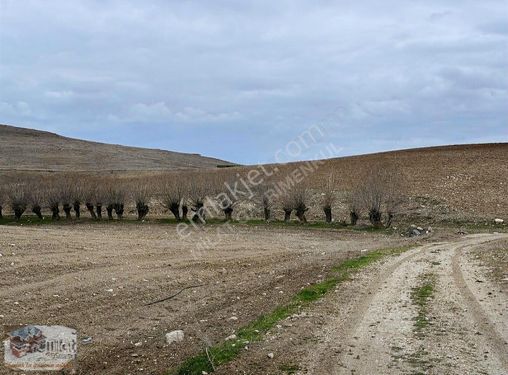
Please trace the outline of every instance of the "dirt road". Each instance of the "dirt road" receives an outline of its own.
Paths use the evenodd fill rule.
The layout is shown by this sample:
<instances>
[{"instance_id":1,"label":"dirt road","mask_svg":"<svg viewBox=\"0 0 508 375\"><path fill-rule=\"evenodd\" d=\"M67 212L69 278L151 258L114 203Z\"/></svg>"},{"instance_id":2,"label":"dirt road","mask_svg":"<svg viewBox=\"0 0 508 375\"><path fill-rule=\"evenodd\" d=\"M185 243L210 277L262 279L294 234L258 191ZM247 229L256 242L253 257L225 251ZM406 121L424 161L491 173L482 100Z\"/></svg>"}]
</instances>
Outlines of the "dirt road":
<instances>
[{"instance_id":1,"label":"dirt road","mask_svg":"<svg viewBox=\"0 0 508 375\"><path fill-rule=\"evenodd\" d=\"M378 267L376 272L362 273L353 283L366 286L350 297L347 307L339 296L335 311L328 311L327 322L318 336L318 343L302 362L306 374L404 374L408 373L437 374L508 374L508 301L506 289L482 276L476 265L464 253L492 241L508 239L506 234L484 234L467 236L456 241L436 243L419 247Z\"/></svg>"}]
</instances>

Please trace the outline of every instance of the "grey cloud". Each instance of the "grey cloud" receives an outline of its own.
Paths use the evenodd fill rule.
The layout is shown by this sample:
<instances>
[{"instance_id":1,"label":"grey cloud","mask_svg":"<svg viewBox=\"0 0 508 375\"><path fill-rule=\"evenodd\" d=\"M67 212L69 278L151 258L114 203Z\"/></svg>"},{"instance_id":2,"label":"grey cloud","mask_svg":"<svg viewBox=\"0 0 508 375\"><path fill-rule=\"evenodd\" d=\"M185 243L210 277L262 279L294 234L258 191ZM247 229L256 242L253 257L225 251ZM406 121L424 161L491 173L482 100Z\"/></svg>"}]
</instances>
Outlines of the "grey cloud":
<instances>
[{"instance_id":1,"label":"grey cloud","mask_svg":"<svg viewBox=\"0 0 508 375\"><path fill-rule=\"evenodd\" d=\"M391 0L385 2L287 1L249 3L225 0L215 2L175 1L24 1L2 0L0 18L0 121L55 131L85 138L202 153L242 162L271 161L274 151L307 127L322 122L330 140L345 148L343 153L368 152L385 149L474 141L478 139L506 140L508 111L505 107L507 97L508 39L504 21L508 15L508 1L462 2L460 8L452 1L407 2ZM487 135L478 130L477 123L484 123ZM313 148L305 157L317 153Z\"/></svg>"}]
</instances>

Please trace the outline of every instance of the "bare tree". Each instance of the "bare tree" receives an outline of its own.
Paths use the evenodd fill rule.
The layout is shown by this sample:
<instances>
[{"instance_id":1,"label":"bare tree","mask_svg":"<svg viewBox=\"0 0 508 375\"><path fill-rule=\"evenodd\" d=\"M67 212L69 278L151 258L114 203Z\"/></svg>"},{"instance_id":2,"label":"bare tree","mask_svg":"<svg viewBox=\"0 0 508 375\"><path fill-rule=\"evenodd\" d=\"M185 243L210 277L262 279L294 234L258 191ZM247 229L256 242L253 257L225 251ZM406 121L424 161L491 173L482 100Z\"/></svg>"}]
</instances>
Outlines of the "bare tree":
<instances>
[{"instance_id":1,"label":"bare tree","mask_svg":"<svg viewBox=\"0 0 508 375\"><path fill-rule=\"evenodd\" d=\"M45 196L45 192L38 183L31 182L28 186L27 191L28 201L30 205L32 213L34 213L39 219L43 220L42 209L43 204L44 206Z\"/></svg>"},{"instance_id":2,"label":"bare tree","mask_svg":"<svg viewBox=\"0 0 508 375\"><path fill-rule=\"evenodd\" d=\"M53 181L52 183L47 186L44 193L45 195L45 200L48 205L50 210L52 214L52 220L60 220L60 213L59 209L60 199L60 191Z\"/></svg>"},{"instance_id":3,"label":"bare tree","mask_svg":"<svg viewBox=\"0 0 508 375\"><path fill-rule=\"evenodd\" d=\"M67 178L59 184L57 188L59 192L59 196L62 207L66 217L66 219L72 219L71 212L74 195L74 188L73 181Z\"/></svg>"},{"instance_id":4,"label":"bare tree","mask_svg":"<svg viewBox=\"0 0 508 375\"><path fill-rule=\"evenodd\" d=\"M149 212L149 208L148 203L150 201L152 193L148 186L144 184L139 184L136 186L134 186L134 190L132 194L135 202L138 216L138 220L143 220Z\"/></svg>"},{"instance_id":5,"label":"bare tree","mask_svg":"<svg viewBox=\"0 0 508 375\"><path fill-rule=\"evenodd\" d=\"M257 198L263 209L263 216L265 221L269 221L271 218L271 211L273 204L272 197L270 193L270 189L268 185L264 183L259 185L256 188L256 194Z\"/></svg>"},{"instance_id":6,"label":"bare tree","mask_svg":"<svg viewBox=\"0 0 508 375\"><path fill-rule=\"evenodd\" d=\"M20 182L17 182L10 185L8 189L8 200L10 204L11 208L14 213L16 220L20 220L27 207L28 203L28 197L26 192L26 188L24 184Z\"/></svg>"},{"instance_id":7,"label":"bare tree","mask_svg":"<svg viewBox=\"0 0 508 375\"><path fill-rule=\"evenodd\" d=\"M85 205L86 208L90 214L92 218L93 219L97 219L97 216L94 210L94 204L96 201L97 192L97 188L95 182L96 181L87 180L83 185L83 201Z\"/></svg>"},{"instance_id":8,"label":"bare tree","mask_svg":"<svg viewBox=\"0 0 508 375\"><path fill-rule=\"evenodd\" d=\"M172 213L177 221L185 220L187 215L187 207L185 204L185 210L183 209L184 205L183 205L185 189L185 185L182 181L182 179L177 179L173 177L167 177L163 182L160 191L160 197L163 206ZM182 215L180 215L180 207L182 204Z\"/></svg>"},{"instance_id":9,"label":"bare tree","mask_svg":"<svg viewBox=\"0 0 508 375\"><path fill-rule=\"evenodd\" d=\"M110 182L105 191L105 196L107 204L106 209L108 216L108 220L113 220L113 209L115 212L118 220L123 218L125 198L126 195L124 190L115 185L119 184L119 181L110 181Z\"/></svg>"},{"instance_id":10,"label":"bare tree","mask_svg":"<svg viewBox=\"0 0 508 375\"><path fill-rule=\"evenodd\" d=\"M284 221L286 222L290 222L291 218L291 214L294 208L294 204L293 197L290 193L291 192L287 192L281 196L280 199L282 208L284 212Z\"/></svg>"},{"instance_id":11,"label":"bare tree","mask_svg":"<svg viewBox=\"0 0 508 375\"><path fill-rule=\"evenodd\" d=\"M308 188L303 184L305 183L300 183L292 188L290 192L291 199L293 203L293 207L295 211L296 215L300 222L304 223L308 222L305 215L309 208L307 206L309 199L310 194Z\"/></svg>"},{"instance_id":12,"label":"bare tree","mask_svg":"<svg viewBox=\"0 0 508 375\"><path fill-rule=\"evenodd\" d=\"M335 181L334 176L335 175L331 174L328 179L327 183L325 185L324 190L322 194L322 200L321 202L322 208L325 214L325 220L328 224L332 222L332 207L335 202L336 198L335 193Z\"/></svg>"},{"instance_id":13,"label":"bare tree","mask_svg":"<svg viewBox=\"0 0 508 375\"><path fill-rule=\"evenodd\" d=\"M234 186L236 181L232 176L229 176L222 174L217 175L213 184L213 188L209 192L214 195L217 200L220 209L224 214L226 221L231 221L234 208L240 201L239 196L232 193L228 187Z\"/></svg>"},{"instance_id":14,"label":"bare tree","mask_svg":"<svg viewBox=\"0 0 508 375\"><path fill-rule=\"evenodd\" d=\"M0 181L0 219L4 218L3 217L3 212L2 214L3 209L3 205L5 201L5 192L6 188L2 181Z\"/></svg>"},{"instance_id":15,"label":"bare tree","mask_svg":"<svg viewBox=\"0 0 508 375\"><path fill-rule=\"evenodd\" d=\"M72 193L73 197L72 202L73 209L75 213L75 218L79 219L81 215L81 205L83 201L85 194L85 186L83 178L76 178L72 180L73 186Z\"/></svg>"},{"instance_id":16,"label":"bare tree","mask_svg":"<svg viewBox=\"0 0 508 375\"><path fill-rule=\"evenodd\" d=\"M361 213L362 202L360 196L360 192L357 190L353 191L348 192L348 205L350 220L351 225L356 225Z\"/></svg>"},{"instance_id":17,"label":"bare tree","mask_svg":"<svg viewBox=\"0 0 508 375\"><path fill-rule=\"evenodd\" d=\"M188 188L189 186L189 198L191 205L191 210L194 212L193 221L204 224L206 221L206 215L204 205L207 194L208 188L207 182L203 176L197 174L190 177Z\"/></svg>"},{"instance_id":18,"label":"bare tree","mask_svg":"<svg viewBox=\"0 0 508 375\"><path fill-rule=\"evenodd\" d=\"M383 208L386 208L388 217L386 222L387 226L391 225L395 212L402 198L402 183L399 169L392 165L384 165L375 169L371 169L364 180L364 184L360 191L361 196L364 206L368 212L370 222L376 227L383 227L382 218Z\"/></svg>"}]
</instances>

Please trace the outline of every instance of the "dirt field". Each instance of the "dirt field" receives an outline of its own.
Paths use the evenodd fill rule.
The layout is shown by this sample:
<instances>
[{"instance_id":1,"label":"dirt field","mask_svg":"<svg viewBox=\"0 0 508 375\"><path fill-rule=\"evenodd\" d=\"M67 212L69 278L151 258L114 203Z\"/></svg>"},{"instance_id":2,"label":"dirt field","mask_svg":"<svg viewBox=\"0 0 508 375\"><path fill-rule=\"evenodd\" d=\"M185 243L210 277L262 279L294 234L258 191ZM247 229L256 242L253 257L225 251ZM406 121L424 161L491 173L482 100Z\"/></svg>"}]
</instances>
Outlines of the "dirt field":
<instances>
[{"instance_id":1,"label":"dirt field","mask_svg":"<svg viewBox=\"0 0 508 375\"><path fill-rule=\"evenodd\" d=\"M79 334L78 374L162 374L177 367L183 360L224 339L257 317L286 302L303 287L324 279L332 266L349 257L357 257L369 250L410 244L416 247L401 255L391 257L364 270L296 317L284 320L267 334L262 342L252 344L234 361L217 369L217 374L389 374L398 373L459 374L470 373L503 374L508 372L507 264L508 234L485 234L461 236L448 231L440 231L416 241L392 235L313 229L236 226L234 232L217 234L217 226L211 226L188 239L177 237L173 225L137 224L111 225L106 223L56 226L0 226L0 323L5 324L58 324L76 328ZM175 329L184 329L185 339L181 343L166 345L164 334ZM430 296L421 300L414 299L424 282L431 283ZM145 307L150 302L172 295L189 286L196 286L167 301ZM209 249L196 251L196 242L207 238ZM81 343L87 337L93 338L90 344ZM11 373L1 366L0 373ZM274 352L273 360L266 356Z\"/></svg>"},{"instance_id":2,"label":"dirt field","mask_svg":"<svg viewBox=\"0 0 508 375\"><path fill-rule=\"evenodd\" d=\"M287 300L301 288L322 279L331 266L350 256L357 256L364 250L395 246L408 241L396 236L291 228L237 227L235 233L217 235L213 225L190 239L178 238L174 226L129 224L115 225L105 224L58 226L1 226L0 235L0 323L5 324L58 324L76 328L80 339L92 336L92 344L85 345L79 342L79 374L117 374L140 373L161 374L181 363L183 359L232 334L236 329ZM186 335L183 343L168 346L165 342L165 332L182 328ZM174 294L186 286L203 285L186 290L171 300L150 306L144 304ZM194 251L197 237L213 240L208 250Z\"/></svg>"}]
</instances>

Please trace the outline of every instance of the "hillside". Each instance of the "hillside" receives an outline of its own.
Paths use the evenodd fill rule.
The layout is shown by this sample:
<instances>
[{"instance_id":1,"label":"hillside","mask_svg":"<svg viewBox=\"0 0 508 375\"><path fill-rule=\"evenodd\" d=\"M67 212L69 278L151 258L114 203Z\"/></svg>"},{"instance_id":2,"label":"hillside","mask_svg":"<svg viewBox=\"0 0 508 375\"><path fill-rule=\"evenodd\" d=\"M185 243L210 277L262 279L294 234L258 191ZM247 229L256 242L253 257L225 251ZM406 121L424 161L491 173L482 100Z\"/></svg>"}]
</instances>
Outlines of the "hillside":
<instances>
[{"instance_id":1,"label":"hillside","mask_svg":"<svg viewBox=\"0 0 508 375\"><path fill-rule=\"evenodd\" d=\"M231 163L221 160L202 156L198 154L190 154L168 151L115 145L86 141L64 137L53 133L4 125L0 125L0 170L33 171L93 171L104 170L131 171L170 170L208 168L214 168L218 165L228 165Z\"/></svg>"},{"instance_id":2,"label":"hillside","mask_svg":"<svg viewBox=\"0 0 508 375\"><path fill-rule=\"evenodd\" d=\"M411 149L323 160L318 164L317 170L309 175L306 180L309 185L316 193L320 192L331 174L335 175L335 188L340 197L337 203L337 215L345 219L348 214L345 193L356 188L365 172L376 167L394 166L403 178L405 190L410 198L408 210L423 217L438 217L444 219L476 218L480 219L498 217L508 219L508 143L492 144L457 145ZM97 143L63 137L51 133L0 125L0 175L9 178L48 172L80 171L86 173L93 173L105 170L116 171L115 175L157 182L161 173L174 173L186 169L207 169L206 174L223 173L233 176L237 174L244 175L257 166L238 166L217 169L217 165L233 165L228 162L198 155ZM309 162L297 162L280 165L267 165L266 169L279 171L272 176L273 180L285 180L295 170L305 166ZM320 217L322 213L317 200L311 208L310 216Z\"/></svg>"},{"instance_id":3,"label":"hillside","mask_svg":"<svg viewBox=\"0 0 508 375\"><path fill-rule=\"evenodd\" d=\"M333 172L336 182L336 188L340 191L346 191L354 188L365 171L372 168L394 165L403 178L405 186L412 202L411 208L424 216L458 217L477 218L498 216L508 219L508 143L459 145L412 149L330 159L324 161L310 179L312 185L317 189ZM282 175L286 175L303 163L291 163L280 167Z\"/></svg>"}]
</instances>

